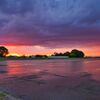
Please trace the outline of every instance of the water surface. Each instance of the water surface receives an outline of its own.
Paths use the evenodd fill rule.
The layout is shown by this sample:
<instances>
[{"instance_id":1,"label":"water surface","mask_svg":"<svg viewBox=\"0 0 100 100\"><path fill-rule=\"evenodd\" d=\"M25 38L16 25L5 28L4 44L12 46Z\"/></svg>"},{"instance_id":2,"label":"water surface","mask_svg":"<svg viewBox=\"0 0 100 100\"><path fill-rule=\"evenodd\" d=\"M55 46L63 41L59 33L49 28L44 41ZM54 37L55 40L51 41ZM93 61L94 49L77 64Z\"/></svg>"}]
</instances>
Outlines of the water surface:
<instances>
[{"instance_id":1,"label":"water surface","mask_svg":"<svg viewBox=\"0 0 100 100\"><path fill-rule=\"evenodd\" d=\"M72 59L74 60L60 59L62 60L58 59L60 60L15 60L1 61L0 64L0 79L3 78L3 79L6 78L17 76L18 76L26 75L37 74L41 72L46 72L50 74L53 74L61 76L70 76L77 75L83 72L86 72L92 75L92 79L93 78L97 80L100 80L100 60L84 59ZM46 77L44 78L51 78L48 76Z\"/></svg>"}]
</instances>

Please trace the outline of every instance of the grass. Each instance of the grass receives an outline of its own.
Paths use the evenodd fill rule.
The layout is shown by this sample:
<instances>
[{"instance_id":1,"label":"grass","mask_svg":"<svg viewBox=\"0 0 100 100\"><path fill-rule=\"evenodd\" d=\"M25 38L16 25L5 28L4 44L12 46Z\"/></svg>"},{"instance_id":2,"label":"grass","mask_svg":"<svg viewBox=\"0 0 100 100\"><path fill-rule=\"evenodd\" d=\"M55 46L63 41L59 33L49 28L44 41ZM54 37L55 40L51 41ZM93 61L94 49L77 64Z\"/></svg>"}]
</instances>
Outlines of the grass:
<instances>
[{"instance_id":1,"label":"grass","mask_svg":"<svg viewBox=\"0 0 100 100\"><path fill-rule=\"evenodd\" d=\"M0 92L0 100L4 100L7 94L2 92Z\"/></svg>"}]
</instances>

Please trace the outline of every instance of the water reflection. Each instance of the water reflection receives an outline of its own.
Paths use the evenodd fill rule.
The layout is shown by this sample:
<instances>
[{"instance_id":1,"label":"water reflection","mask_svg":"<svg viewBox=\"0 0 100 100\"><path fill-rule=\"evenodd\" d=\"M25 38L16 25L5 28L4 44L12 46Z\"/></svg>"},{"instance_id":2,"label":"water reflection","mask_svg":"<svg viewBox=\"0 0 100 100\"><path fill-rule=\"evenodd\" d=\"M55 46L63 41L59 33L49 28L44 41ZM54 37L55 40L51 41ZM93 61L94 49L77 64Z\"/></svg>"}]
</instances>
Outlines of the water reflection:
<instances>
[{"instance_id":1,"label":"water reflection","mask_svg":"<svg viewBox=\"0 0 100 100\"><path fill-rule=\"evenodd\" d=\"M8 65L6 61L2 61L1 63L0 61L0 74L3 74L8 73Z\"/></svg>"},{"instance_id":2,"label":"water reflection","mask_svg":"<svg viewBox=\"0 0 100 100\"><path fill-rule=\"evenodd\" d=\"M76 61L71 61L70 64L70 72L72 73L83 72L84 70L83 66L84 68L84 61L79 60L81 61L74 60Z\"/></svg>"},{"instance_id":3,"label":"water reflection","mask_svg":"<svg viewBox=\"0 0 100 100\"><path fill-rule=\"evenodd\" d=\"M4 61L0 62L0 78L5 77L5 78L10 76L21 75L33 74L37 74L41 72L45 72L58 75L64 76L78 74L81 72L86 72L93 75L95 79L96 78L100 80L99 76L100 74L100 67L97 66L100 65L100 61L98 60L97 59L94 64L94 61L90 60L81 60L77 59L79 60L16 60L10 61L12 60L6 61Z\"/></svg>"}]
</instances>

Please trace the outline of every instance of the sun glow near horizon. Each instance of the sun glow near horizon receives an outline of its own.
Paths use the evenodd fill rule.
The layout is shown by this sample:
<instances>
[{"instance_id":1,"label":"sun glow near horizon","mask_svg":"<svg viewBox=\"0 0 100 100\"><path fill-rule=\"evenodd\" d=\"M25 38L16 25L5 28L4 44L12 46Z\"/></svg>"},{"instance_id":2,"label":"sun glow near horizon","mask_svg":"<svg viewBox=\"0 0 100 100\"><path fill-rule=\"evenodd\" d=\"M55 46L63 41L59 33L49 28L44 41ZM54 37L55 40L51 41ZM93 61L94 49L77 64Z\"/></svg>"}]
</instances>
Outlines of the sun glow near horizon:
<instances>
[{"instance_id":1,"label":"sun glow near horizon","mask_svg":"<svg viewBox=\"0 0 100 100\"><path fill-rule=\"evenodd\" d=\"M22 56L20 54L16 53L10 53L6 56Z\"/></svg>"},{"instance_id":2,"label":"sun glow near horizon","mask_svg":"<svg viewBox=\"0 0 100 100\"><path fill-rule=\"evenodd\" d=\"M55 52L59 52L57 53L61 52L72 51L70 50L75 49L82 50L85 54L87 56L100 56L100 48L99 47L95 47L87 48L89 47L82 48L82 47L68 48L54 48L54 49L52 48L48 48L40 46L5 46L7 47L9 51L9 54L8 56L12 55L10 56L20 56L25 55L26 56L39 54L44 55L50 55L54 53Z\"/></svg>"}]
</instances>

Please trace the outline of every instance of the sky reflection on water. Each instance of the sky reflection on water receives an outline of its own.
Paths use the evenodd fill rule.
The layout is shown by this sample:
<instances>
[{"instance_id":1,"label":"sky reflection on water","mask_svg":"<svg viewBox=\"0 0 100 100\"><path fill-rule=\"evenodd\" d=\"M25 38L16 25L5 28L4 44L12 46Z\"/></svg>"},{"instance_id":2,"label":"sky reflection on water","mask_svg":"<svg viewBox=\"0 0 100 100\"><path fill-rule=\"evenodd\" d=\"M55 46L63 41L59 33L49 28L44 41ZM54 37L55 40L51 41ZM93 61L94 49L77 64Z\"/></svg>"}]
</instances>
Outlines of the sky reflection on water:
<instances>
[{"instance_id":1,"label":"sky reflection on water","mask_svg":"<svg viewBox=\"0 0 100 100\"><path fill-rule=\"evenodd\" d=\"M89 60L83 59L85 60L80 59L72 60L65 60L61 59L63 60L14 60L4 61L0 62L0 79L3 78L13 77L15 76L26 75L37 74L41 72L45 72L58 75L64 76L68 76L77 75L83 72L88 72L86 73L92 74L92 78L99 80L100 80L99 75L100 77L100 60Z\"/></svg>"}]
</instances>

